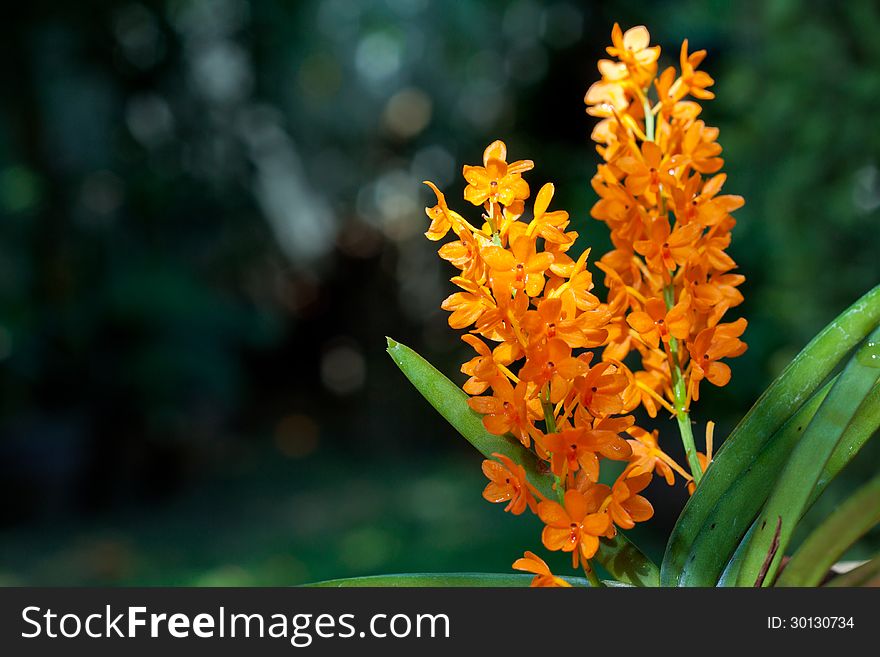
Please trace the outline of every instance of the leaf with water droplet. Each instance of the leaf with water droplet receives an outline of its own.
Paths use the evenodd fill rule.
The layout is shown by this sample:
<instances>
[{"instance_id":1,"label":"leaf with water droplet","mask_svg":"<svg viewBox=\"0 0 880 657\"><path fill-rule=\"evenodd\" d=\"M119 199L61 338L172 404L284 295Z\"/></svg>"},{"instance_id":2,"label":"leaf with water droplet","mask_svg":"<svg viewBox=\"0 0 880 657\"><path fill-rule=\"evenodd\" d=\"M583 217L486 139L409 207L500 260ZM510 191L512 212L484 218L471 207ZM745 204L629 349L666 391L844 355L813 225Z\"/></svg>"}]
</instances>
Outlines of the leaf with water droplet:
<instances>
[{"instance_id":1,"label":"leaf with water droplet","mask_svg":"<svg viewBox=\"0 0 880 657\"><path fill-rule=\"evenodd\" d=\"M857 353L856 357L859 363L867 367L880 368L880 342L876 341L868 341Z\"/></svg>"}]
</instances>

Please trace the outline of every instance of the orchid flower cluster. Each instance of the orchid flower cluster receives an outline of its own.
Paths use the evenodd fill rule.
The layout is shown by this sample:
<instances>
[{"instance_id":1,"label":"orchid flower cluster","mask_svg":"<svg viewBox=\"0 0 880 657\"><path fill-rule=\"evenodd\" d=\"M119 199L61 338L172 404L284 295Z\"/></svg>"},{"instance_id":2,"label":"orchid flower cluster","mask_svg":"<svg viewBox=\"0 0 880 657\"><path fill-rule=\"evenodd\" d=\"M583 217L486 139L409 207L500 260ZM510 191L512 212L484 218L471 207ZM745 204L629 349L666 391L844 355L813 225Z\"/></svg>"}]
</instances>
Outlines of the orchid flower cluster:
<instances>
[{"instance_id":1,"label":"orchid flower cluster","mask_svg":"<svg viewBox=\"0 0 880 657\"><path fill-rule=\"evenodd\" d=\"M598 582L590 564L602 540L652 517L654 509L642 493L656 473L672 485L677 475L693 489L711 458L712 423L708 423L706 455L696 452L689 415L691 401L698 400L702 381L723 387L730 379L730 368L722 360L743 354L745 321L721 322L728 310L744 301L737 288L744 281L726 250L735 221L730 213L743 205L742 197L719 194L725 181L717 130L701 121L699 100L712 99L712 77L697 69L706 51L688 53L688 41L683 42L678 70L671 66L658 75L659 46L651 46L648 30L641 25L624 32L615 24L608 58L598 62L601 78L586 93L587 113L601 119L591 135L603 160L591 182L599 197L591 215L609 226L614 249L597 261L608 293L600 300L587 264L590 250L572 254L578 235L566 210L551 209L555 188L548 181L533 198L524 175L535 167L531 160L508 161L506 144L497 140L484 149L482 166L464 166L465 200L482 210L480 220L472 223L449 206L442 192L429 181L438 203L425 210L431 222L426 237L437 242L452 232L456 237L439 248L439 255L459 271L451 280L458 289L441 304L453 329L468 330L462 337L475 353L462 367L469 404L492 435L511 435L540 459L555 478L556 499L545 498L528 482L523 466L500 454L482 464L489 481L483 496L514 514L532 511L543 521L542 543L548 550L570 552L574 568L581 566L592 582ZM657 433L638 428L633 414L640 406L653 418L662 407L677 420L690 468L684 469L660 448ZM566 586L535 553L527 552L513 567L535 574L534 586ZM611 485L599 482L604 461L620 461L623 470Z\"/></svg>"}]
</instances>

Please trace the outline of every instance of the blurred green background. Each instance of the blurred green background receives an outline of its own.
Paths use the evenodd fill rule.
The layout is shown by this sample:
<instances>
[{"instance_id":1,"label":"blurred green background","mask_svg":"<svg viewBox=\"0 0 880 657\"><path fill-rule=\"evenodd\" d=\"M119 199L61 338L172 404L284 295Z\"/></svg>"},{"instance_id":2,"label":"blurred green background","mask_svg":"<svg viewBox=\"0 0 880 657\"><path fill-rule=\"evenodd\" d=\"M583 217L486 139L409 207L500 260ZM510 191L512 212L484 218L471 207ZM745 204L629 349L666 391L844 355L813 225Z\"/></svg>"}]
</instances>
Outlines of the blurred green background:
<instances>
[{"instance_id":1,"label":"blurred green background","mask_svg":"<svg viewBox=\"0 0 880 657\"><path fill-rule=\"evenodd\" d=\"M439 310L451 273L422 235L431 194L419 182L431 178L462 209L460 164L478 162L485 144L502 137L514 158L535 159L532 187L554 180L558 200L598 255L609 245L605 227L588 216L594 197L588 183L597 162L582 101L614 23L648 25L670 64L683 38L710 52L704 67L716 78L717 100L706 105L703 117L721 128L729 191L746 197L731 251L749 281L745 284L748 352L733 363L734 381L724 389L708 389L693 413L700 427L711 418L723 437L778 371L817 330L880 279L880 130L880 6L871 0L836 3L781 0L646 2L357 0L170 0L166 2L36 1L5 6L0 36L0 582L4 584L167 584L286 585L326 578L399 571L480 570L506 572L523 550L540 548L538 521L508 516L481 499L480 459L409 387L384 352L386 334L405 341L453 376L467 353ZM684 500L683 491L659 483L650 490L658 514L636 537L656 557ZM862 454L815 511L825 510L878 463L877 447ZM673 423L661 421L667 445L676 452Z\"/></svg>"}]
</instances>

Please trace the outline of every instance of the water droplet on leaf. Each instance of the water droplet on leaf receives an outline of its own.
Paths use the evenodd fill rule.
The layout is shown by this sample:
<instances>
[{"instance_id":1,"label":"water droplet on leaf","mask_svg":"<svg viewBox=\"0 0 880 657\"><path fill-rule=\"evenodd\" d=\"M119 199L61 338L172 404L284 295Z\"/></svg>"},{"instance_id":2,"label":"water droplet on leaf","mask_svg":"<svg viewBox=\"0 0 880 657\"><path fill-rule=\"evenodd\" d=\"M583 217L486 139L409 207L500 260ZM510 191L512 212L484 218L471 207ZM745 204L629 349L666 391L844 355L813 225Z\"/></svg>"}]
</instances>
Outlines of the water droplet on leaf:
<instances>
[{"instance_id":1,"label":"water droplet on leaf","mask_svg":"<svg viewBox=\"0 0 880 657\"><path fill-rule=\"evenodd\" d=\"M880 342L869 341L857 352L856 357L857 361L864 366L876 368L880 368Z\"/></svg>"}]
</instances>

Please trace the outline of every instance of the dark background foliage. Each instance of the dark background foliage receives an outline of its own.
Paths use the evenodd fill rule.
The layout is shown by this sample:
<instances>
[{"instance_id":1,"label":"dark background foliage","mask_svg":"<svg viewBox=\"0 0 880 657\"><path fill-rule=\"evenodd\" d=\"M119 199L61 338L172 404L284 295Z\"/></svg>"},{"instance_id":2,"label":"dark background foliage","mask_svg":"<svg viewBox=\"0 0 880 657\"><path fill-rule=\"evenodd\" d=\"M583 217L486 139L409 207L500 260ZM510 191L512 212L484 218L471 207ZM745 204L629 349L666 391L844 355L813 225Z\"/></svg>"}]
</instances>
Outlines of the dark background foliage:
<instances>
[{"instance_id":1,"label":"dark background foliage","mask_svg":"<svg viewBox=\"0 0 880 657\"><path fill-rule=\"evenodd\" d=\"M460 164L478 162L485 144L502 137L514 158L535 159L532 186L555 181L558 201L597 255L609 245L605 227L588 216L594 197L588 183L597 162L582 101L614 23L647 24L667 59L676 57L681 38L710 51L705 66L717 80L717 100L706 105L704 118L721 128L729 191L746 196L731 250L744 274L749 351L735 362L731 386L707 390L696 409L697 433L712 418L722 438L784 364L817 330L878 280L880 40L880 11L874 2L715 1L647 2L348 0L177 0L141 2L11 3L0 25L0 581L9 584L290 584L327 577L411 570L506 570L522 550L540 546L536 521L506 516L480 498L479 458L418 398L384 354L385 334L410 344L453 376L466 353L439 310L450 273L424 238L425 178L436 181L462 210ZM637 535L656 556L683 501L682 491L653 486L658 517ZM825 508L876 462L877 450L863 455L818 510ZM677 441L672 422L659 423L672 452Z\"/></svg>"}]
</instances>

